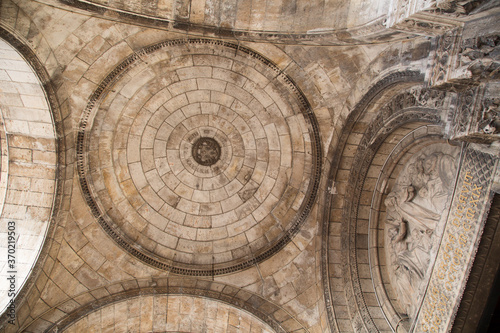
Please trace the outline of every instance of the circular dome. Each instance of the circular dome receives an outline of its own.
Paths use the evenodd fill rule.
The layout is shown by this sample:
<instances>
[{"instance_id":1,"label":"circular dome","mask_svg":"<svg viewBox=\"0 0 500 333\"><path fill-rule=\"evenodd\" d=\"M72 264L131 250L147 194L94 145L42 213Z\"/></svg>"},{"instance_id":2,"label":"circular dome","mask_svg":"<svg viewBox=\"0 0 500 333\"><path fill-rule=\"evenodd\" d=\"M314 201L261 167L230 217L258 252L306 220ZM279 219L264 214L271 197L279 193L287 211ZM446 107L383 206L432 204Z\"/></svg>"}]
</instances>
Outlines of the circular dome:
<instances>
[{"instance_id":1,"label":"circular dome","mask_svg":"<svg viewBox=\"0 0 500 333\"><path fill-rule=\"evenodd\" d=\"M82 189L88 192L87 200L107 232L135 255L152 265L184 274L207 275L226 273L247 267L274 254L287 243L307 217L316 195L319 179L319 137L316 121L304 98L290 80L278 68L256 53L232 44L205 40L167 42L146 49L128 59L103 82L101 93L89 104L86 115L93 118L92 128L86 129L87 119L81 122L89 140L80 135L81 156L88 154L90 169L81 169Z\"/></svg>"}]
</instances>

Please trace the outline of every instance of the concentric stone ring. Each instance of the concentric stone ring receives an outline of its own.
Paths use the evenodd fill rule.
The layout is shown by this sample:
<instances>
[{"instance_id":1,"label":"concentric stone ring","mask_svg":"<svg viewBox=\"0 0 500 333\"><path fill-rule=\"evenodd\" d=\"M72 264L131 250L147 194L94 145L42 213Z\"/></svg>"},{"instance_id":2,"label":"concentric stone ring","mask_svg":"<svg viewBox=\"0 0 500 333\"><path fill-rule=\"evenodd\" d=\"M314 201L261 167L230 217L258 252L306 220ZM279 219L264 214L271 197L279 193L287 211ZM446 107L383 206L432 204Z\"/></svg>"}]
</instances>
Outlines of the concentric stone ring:
<instances>
[{"instance_id":1,"label":"concentric stone ring","mask_svg":"<svg viewBox=\"0 0 500 333\"><path fill-rule=\"evenodd\" d=\"M215 48L209 40L169 41L143 50L140 57L132 55L107 78L86 111L79 140L79 158L89 157L89 169L79 163L80 181L92 211L105 230L124 248L149 264L181 274L200 275L222 274L246 268L276 253L293 237L307 217L315 199L319 181L321 152L316 120L304 97L288 78L274 65L253 51L241 48L235 53L235 45L222 42Z\"/></svg>"}]
</instances>

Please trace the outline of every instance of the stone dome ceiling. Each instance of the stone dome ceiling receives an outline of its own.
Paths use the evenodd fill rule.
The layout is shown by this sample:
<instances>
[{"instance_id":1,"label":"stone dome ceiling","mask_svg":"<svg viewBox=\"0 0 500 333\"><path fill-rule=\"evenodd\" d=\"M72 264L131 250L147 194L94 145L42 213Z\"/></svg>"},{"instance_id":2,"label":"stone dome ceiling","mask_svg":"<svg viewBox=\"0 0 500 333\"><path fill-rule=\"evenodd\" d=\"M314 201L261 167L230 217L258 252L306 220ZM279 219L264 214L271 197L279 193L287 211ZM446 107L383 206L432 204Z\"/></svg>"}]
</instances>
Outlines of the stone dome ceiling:
<instances>
[{"instance_id":1,"label":"stone dome ceiling","mask_svg":"<svg viewBox=\"0 0 500 333\"><path fill-rule=\"evenodd\" d=\"M81 134L82 157L88 153L89 165L87 170L81 164L81 179L84 189L90 189L87 199L96 216L105 215L100 221L119 244L126 244L127 249L152 265L166 269L175 268L185 274L208 275L225 273L245 268L268 257L283 247L299 229L311 209L319 184L319 137L317 122L302 94L288 77L269 61L251 50L232 44L199 39L167 42L147 48L128 59L108 76L97 90L82 122L82 130L88 134L87 142Z\"/></svg>"},{"instance_id":2,"label":"stone dome ceiling","mask_svg":"<svg viewBox=\"0 0 500 333\"><path fill-rule=\"evenodd\" d=\"M29 272L22 287L19 273L7 310L0 314L0 333L85 331L196 332L215 331L240 332L383 332L460 331L476 326L487 313L488 298L500 261L493 255L500 250L500 168L498 145L489 145L499 141L500 35L498 1L437 1L215 0L1 0L0 5L0 38L25 60L40 93L30 94L26 82L12 82L8 51L0 46L0 108L1 182L6 190L0 235L5 235L6 221L17 225L17 273ZM434 153L448 164L416 173L429 184L400 183L412 162ZM24 261L35 225L27 217L31 214L47 226L39 254L33 265ZM451 198L439 221L424 228L437 195L427 196L430 192ZM463 209L454 204L467 199L467 209L475 209L474 219L453 220ZM457 173L448 172L452 160L444 155L457 156ZM42 116L34 100L45 102ZM449 260L444 250L461 254ZM454 186L440 186L453 178ZM24 71L14 75L25 81ZM416 216L406 214L412 206ZM51 172L40 175L43 166Z\"/></svg>"}]
</instances>

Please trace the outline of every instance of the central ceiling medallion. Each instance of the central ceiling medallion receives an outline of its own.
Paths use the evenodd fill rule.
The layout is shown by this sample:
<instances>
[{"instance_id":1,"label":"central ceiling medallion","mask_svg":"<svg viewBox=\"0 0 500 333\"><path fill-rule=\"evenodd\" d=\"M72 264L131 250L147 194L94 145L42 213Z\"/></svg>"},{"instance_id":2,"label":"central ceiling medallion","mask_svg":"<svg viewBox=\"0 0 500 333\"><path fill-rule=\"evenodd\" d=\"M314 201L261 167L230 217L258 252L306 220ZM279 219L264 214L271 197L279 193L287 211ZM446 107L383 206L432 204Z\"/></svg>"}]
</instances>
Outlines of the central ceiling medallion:
<instances>
[{"instance_id":1,"label":"central ceiling medallion","mask_svg":"<svg viewBox=\"0 0 500 333\"><path fill-rule=\"evenodd\" d=\"M194 144L192 148L192 155L195 161L201 165L206 166L212 166L219 161L221 154L221 148L219 144L215 139L208 137L200 137Z\"/></svg>"},{"instance_id":2,"label":"central ceiling medallion","mask_svg":"<svg viewBox=\"0 0 500 333\"><path fill-rule=\"evenodd\" d=\"M280 251L300 230L312 209L318 192L321 169L321 145L317 121L306 99L288 76L269 60L251 50L231 43L198 39L168 41L145 48L130 56L104 79L89 103L80 124L81 131L78 137L78 164L81 187L91 211L106 232L127 251L150 265L176 274L206 276L225 274L248 268Z\"/></svg>"}]
</instances>

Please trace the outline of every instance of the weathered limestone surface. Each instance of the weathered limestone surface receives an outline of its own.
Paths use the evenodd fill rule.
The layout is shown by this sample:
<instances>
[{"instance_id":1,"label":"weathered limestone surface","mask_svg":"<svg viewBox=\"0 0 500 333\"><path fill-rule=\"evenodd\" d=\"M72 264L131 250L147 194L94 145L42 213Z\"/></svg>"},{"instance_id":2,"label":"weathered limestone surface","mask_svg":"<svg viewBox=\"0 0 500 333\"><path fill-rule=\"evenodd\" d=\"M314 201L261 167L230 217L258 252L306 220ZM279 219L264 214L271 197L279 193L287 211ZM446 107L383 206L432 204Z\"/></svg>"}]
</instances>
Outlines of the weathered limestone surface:
<instances>
[{"instance_id":1,"label":"weathered limestone surface","mask_svg":"<svg viewBox=\"0 0 500 333\"><path fill-rule=\"evenodd\" d=\"M387 15L388 2L237 1L230 5L219 1L93 1L107 8L78 5L79 1L45 1L5 0L0 2L1 37L0 72L2 119L4 132L0 132L2 155L2 189L6 192L2 214L21 219L28 215L52 227L30 281L19 297L15 324L1 327L4 332L82 331L147 330L191 331L364 332L392 332L414 305L413 299L405 303L390 277L391 261L384 248L388 245L384 222L391 213L382 204L408 161L421 149L449 138L467 141L478 132L488 144L497 140L497 44L488 47L472 37L480 33L464 29L461 53L453 54L467 70L478 72L465 90L460 77L452 75L456 62L438 61L444 36L380 24ZM484 118L460 133L451 126L469 92L483 92L474 110ZM379 37L363 43L350 28L373 28ZM331 39L307 36L307 44L294 35L328 29ZM482 62L469 63L471 49L480 51ZM11 59L15 52L8 44L21 51L27 62ZM451 29L462 26L466 19L454 17ZM235 31L249 32L248 38L239 38ZM199 143L200 138L215 140L216 144ZM141 19L123 11L151 16ZM407 246L408 241L395 240L393 244ZM3 184L6 172L12 185ZM401 222L394 238L403 233ZM499 34L488 27L487 36ZM211 29L189 30L196 25Z\"/></svg>"}]
</instances>

